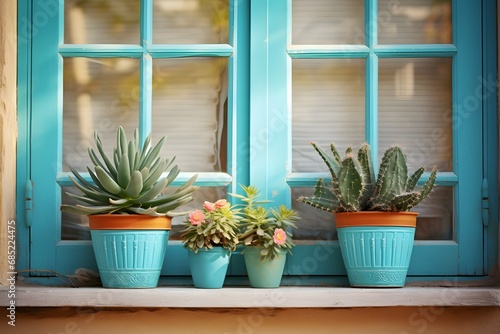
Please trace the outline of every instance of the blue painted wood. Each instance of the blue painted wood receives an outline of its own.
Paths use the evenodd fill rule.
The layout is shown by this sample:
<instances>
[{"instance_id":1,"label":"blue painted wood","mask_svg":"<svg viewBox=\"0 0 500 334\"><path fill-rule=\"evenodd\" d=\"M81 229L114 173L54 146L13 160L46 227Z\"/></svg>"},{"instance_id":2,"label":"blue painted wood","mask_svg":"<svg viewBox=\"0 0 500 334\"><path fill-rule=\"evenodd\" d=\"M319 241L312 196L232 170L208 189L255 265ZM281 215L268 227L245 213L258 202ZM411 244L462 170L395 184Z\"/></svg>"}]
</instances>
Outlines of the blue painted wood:
<instances>
[{"instance_id":1,"label":"blue painted wood","mask_svg":"<svg viewBox=\"0 0 500 334\"><path fill-rule=\"evenodd\" d=\"M229 42L232 48L238 50L237 54L233 52L229 58L229 73L227 110L228 148L228 154L227 158L228 164L227 169L232 178L232 182L228 185L227 189L228 193L242 193L240 184L248 185L250 182L249 172L250 158L250 130L249 126L250 118L250 98L249 94L250 90L250 50L249 46L250 32L250 19L248 14L250 11L250 0L238 0L231 3L230 7ZM229 273L233 270L234 259L230 264Z\"/></svg>"},{"instance_id":2,"label":"blue painted wood","mask_svg":"<svg viewBox=\"0 0 500 334\"><path fill-rule=\"evenodd\" d=\"M291 44L291 23L289 19L291 15L291 9L285 1L278 1L268 0L269 27L266 43L268 47L268 69L267 78L268 82L267 111L267 139L268 143L266 173L267 192L263 192L267 198L273 201L276 207L282 204L291 207L291 190L286 181L286 176L291 170L292 141L291 126L292 113L290 96L292 91L291 59L286 53L287 46ZM257 97L252 96L252 100Z\"/></svg>"},{"instance_id":3,"label":"blue painted wood","mask_svg":"<svg viewBox=\"0 0 500 334\"><path fill-rule=\"evenodd\" d=\"M31 29L25 22L31 22L31 15L32 13L30 4L26 2L20 2L18 5L18 27L17 45L18 57L17 76L18 80L17 113L18 128L16 170L16 220L17 270L29 268L30 259L29 234L30 230L26 225L24 213L25 208L24 189L26 183L31 177L31 152L30 148L31 136L31 107L32 95L30 82L31 82L32 66L31 62L32 60Z\"/></svg>"},{"instance_id":4,"label":"blue painted wood","mask_svg":"<svg viewBox=\"0 0 500 334\"><path fill-rule=\"evenodd\" d=\"M146 138L150 133L152 129L152 111L153 77L153 60L149 54L144 54L140 62L140 81L139 104L139 136L141 145L143 144Z\"/></svg>"},{"instance_id":5,"label":"blue painted wood","mask_svg":"<svg viewBox=\"0 0 500 334\"><path fill-rule=\"evenodd\" d=\"M472 275L483 274L483 260L482 255L483 231L481 217L482 151L482 107L481 102L476 95L477 87L482 87L477 79L482 73L482 60L481 8L476 1L471 0L467 1L454 1L455 10L453 12L452 22L459 25L469 23L466 29L453 29L453 40L457 48L457 53L453 59L453 95L454 103L452 124L453 134L453 145L454 171L459 177L459 182L455 189L455 239L459 244L459 273L463 275Z\"/></svg>"},{"instance_id":6,"label":"blue painted wood","mask_svg":"<svg viewBox=\"0 0 500 334\"><path fill-rule=\"evenodd\" d=\"M230 184L233 180L232 176L226 173L212 172L205 172L195 173L181 172L178 176L172 183L173 186L179 186L183 184L188 180L195 174L199 174L194 185L203 186L226 186ZM73 184L69 177L72 174L69 172L59 172L56 177L56 181L61 187L70 186ZM88 173L80 173L88 182L93 182ZM168 173L166 173L161 177L166 177Z\"/></svg>"},{"instance_id":7,"label":"blue painted wood","mask_svg":"<svg viewBox=\"0 0 500 334\"><path fill-rule=\"evenodd\" d=\"M456 54L457 50L457 46L450 44L414 44L408 45L378 45L373 47L373 50L376 55L381 58L417 58L440 57L452 57Z\"/></svg>"},{"instance_id":8,"label":"blue painted wood","mask_svg":"<svg viewBox=\"0 0 500 334\"><path fill-rule=\"evenodd\" d=\"M370 49L364 45L320 45L290 45L287 50L290 57L294 59L340 59L361 58L365 58L369 55Z\"/></svg>"},{"instance_id":9,"label":"blue painted wood","mask_svg":"<svg viewBox=\"0 0 500 334\"><path fill-rule=\"evenodd\" d=\"M497 90L498 86L497 66L498 53L497 44L497 1L493 0L483 1L483 31L487 34L484 38L482 88L483 111L484 117L483 122L483 126L485 130L483 137L483 149L486 153L483 168L483 174L488 181L489 189L489 223L488 227L484 229L484 252L485 256L484 261L485 268L490 268L494 266L498 256L498 250L499 210L498 205L499 201L498 192L498 157L496 153L499 149L498 144L498 116L497 112L498 102Z\"/></svg>"},{"instance_id":10,"label":"blue painted wood","mask_svg":"<svg viewBox=\"0 0 500 334\"><path fill-rule=\"evenodd\" d=\"M46 21L46 25L38 27L37 34L32 37L32 50L37 56L32 59L33 72L31 85L32 89L32 121L31 160L37 163L32 165L33 194L34 206L31 232L31 266L45 269L49 268L56 269L57 265L54 248L55 244L60 240L60 216L59 209L61 193L60 188L54 181L57 174L61 167L60 163L62 154L62 77L62 68L63 62L58 53L58 47L63 41L61 32L62 28L60 12L56 12L52 18ZM40 1L33 3L33 13L45 13Z\"/></svg>"},{"instance_id":11,"label":"blue painted wood","mask_svg":"<svg viewBox=\"0 0 500 334\"><path fill-rule=\"evenodd\" d=\"M268 0L257 0L250 3L250 25L252 28L250 32L250 93L251 98L250 103L250 111L249 156L249 179L250 183L260 189L263 195L267 197L269 192L268 183L268 174L267 167L269 163L268 158L269 137L268 134L268 123L269 108L268 103L269 93L268 80L269 62L268 58L269 54L268 45L269 14L267 10Z\"/></svg>"},{"instance_id":12,"label":"blue painted wood","mask_svg":"<svg viewBox=\"0 0 500 334\"><path fill-rule=\"evenodd\" d=\"M59 48L59 53L64 57L82 57L105 58L140 58L144 53L144 48L138 45L105 44L62 44Z\"/></svg>"},{"instance_id":13,"label":"blue painted wood","mask_svg":"<svg viewBox=\"0 0 500 334\"><path fill-rule=\"evenodd\" d=\"M212 56L217 57L228 57L232 55L234 51L232 46L225 44L207 44L185 45L173 45L175 44L167 45L156 44L148 47L147 52L154 58L170 58L191 57L195 56L200 57L208 57Z\"/></svg>"},{"instance_id":14,"label":"blue painted wood","mask_svg":"<svg viewBox=\"0 0 500 334\"><path fill-rule=\"evenodd\" d=\"M22 209L22 189L28 176L34 179L35 217L32 229L20 228L18 238L28 255L30 244L26 238L31 231L31 259L20 257L20 268L49 268L70 274L78 267L92 265L90 243L60 241L60 186L69 185L68 173L61 172L62 96L62 57L127 57L140 58L148 54L141 62L141 84L149 82L148 71L153 58L202 56L229 57L230 71L228 106L229 162L228 173L201 173L196 184L207 186L226 186L229 191L238 191L238 183L253 184L262 188L265 194L279 204L290 204L289 186L312 186L322 173L291 173L290 155L291 135L290 130L291 58L366 58L366 140L377 146L378 57L453 57L453 117L450 121L453 128L453 170L438 173L438 185L455 187L456 226L454 242L416 242L410 270L411 275L482 275L494 262L497 246L498 216L497 169L496 86L491 94L491 99L483 99L477 92L485 93L494 86L481 83L481 74L487 83L491 74L496 73L496 56L486 55L495 50L495 36L490 31L485 37L486 52L481 53L482 41L481 28L492 28L496 22L495 1L485 0L483 9L473 0L453 2L454 45L397 45L377 46L376 1L367 1L365 25L368 29L365 46L290 46L290 1L282 2L271 0L240 0L231 4L230 40L229 45L105 45L62 45L62 12L57 13L55 17L24 45L21 39L19 47L19 88L18 218ZM343 275L343 267L335 248L324 248L323 242L314 245L298 244L288 262L287 273L301 275ZM494 191L492 216L495 220L493 228L485 230L483 249L483 230L480 219L480 189L483 173L487 175ZM142 130L150 128L150 120L147 115L150 101L146 89L141 97ZM188 268L168 265L163 273L186 276ZM174 242L168 250L181 260L184 249ZM20 4L20 17L29 18L31 12L29 4ZM233 275L244 275L244 269L236 261L230 270ZM182 173L176 182L185 182L193 173ZM35 13L42 10L38 0L33 0ZM149 36L148 23L144 21L143 36ZM484 165L481 148L483 143L487 153ZM31 161L37 161L30 176ZM482 250L492 256L482 258ZM487 18L482 26L481 13ZM32 53L38 55L31 61L29 57ZM24 34L22 24L18 34ZM30 124L36 124L31 133ZM488 133L482 133L483 124ZM482 62L486 65L483 73Z\"/></svg>"},{"instance_id":15,"label":"blue painted wood","mask_svg":"<svg viewBox=\"0 0 500 334\"><path fill-rule=\"evenodd\" d=\"M145 50L149 46L153 44L153 0L142 0L140 3L141 12L140 15L140 44Z\"/></svg>"}]
</instances>

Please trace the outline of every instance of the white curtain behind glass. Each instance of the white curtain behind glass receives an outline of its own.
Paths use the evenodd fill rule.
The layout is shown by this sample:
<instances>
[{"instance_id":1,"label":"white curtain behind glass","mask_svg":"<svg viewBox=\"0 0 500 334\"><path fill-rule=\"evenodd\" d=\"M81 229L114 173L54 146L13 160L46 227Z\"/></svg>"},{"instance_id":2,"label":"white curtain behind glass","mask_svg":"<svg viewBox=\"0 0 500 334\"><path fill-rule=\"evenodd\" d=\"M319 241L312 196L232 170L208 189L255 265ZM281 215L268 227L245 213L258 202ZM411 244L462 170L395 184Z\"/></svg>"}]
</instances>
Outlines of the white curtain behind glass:
<instances>
[{"instance_id":1,"label":"white curtain behind glass","mask_svg":"<svg viewBox=\"0 0 500 334\"><path fill-rule=\"evenodd\" d=\"M227 58L189 58L185 59L155 59L153 63L153 74L152 85L144 88L152 90L153 99L151 112L153 123L153 142L157 141L163 136L167 137L161 154L175 158L181 170L187 172L216 172L225 171L225 153L226 141L223 135L226 117L225 104L227 100ZM93 143L93 131L98 131L108 153L115 144L116 129L120 124L131 137L139 122L140 80L138 59L120 58L65 58L64 64L63 147L63 170L68 171L69 164L81 171L86 171L86 167L90 162L85 149ZM140 5L138 0L117 1L107 0L69 1L65 1L65 44L139 44ZM228 43L228 0L214 1L168 1L154 0L153 40L157 43ZM88 238L86 218L63 214L62 238L75 239ZM196 193L196 199L185 210L200 206L203 200L214 200L226 196L223 188L204 188ZM181 218L174 220L176 230ZM63 201L71 200L63 195Z\"/></svg>"}]
</instances>

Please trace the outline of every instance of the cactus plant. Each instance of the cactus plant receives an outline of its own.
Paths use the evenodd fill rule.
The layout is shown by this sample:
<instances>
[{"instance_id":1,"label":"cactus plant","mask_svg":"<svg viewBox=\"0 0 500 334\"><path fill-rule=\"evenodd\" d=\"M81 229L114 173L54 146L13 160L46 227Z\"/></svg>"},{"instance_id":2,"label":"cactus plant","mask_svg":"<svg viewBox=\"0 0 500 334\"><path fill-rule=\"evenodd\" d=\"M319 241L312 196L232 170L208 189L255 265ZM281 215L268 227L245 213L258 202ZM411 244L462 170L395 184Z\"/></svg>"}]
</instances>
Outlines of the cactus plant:
<instances>
[{"instance_id":1,"label":"cactus plant","mask_svg":"<svg viewBox=\"0 0 500 334\"><path fill-rule=\"evenodd\" d=\"M365 143L359 148L356 158L350 147L346 150L345 157L342 159L334 144L330 144L331 156L315 144L311 144L328 167L331 177L331 184L326 183L321 177L317 182L312 197L299 197L299 201L320 209L331 212L382 211L396 212L409 210L429 195L435 183L437 171L434 166L428 179L420 191L415 190L417 182L425 170L423 166L419 168L408 178L408 170L404 153L400 146L392 146L385 151L379 169L377 178L375 178L372 165L369 145Z\"/></svg>"},{"instance_id":2,"label":"cactus plant","mask_svg":"<svg viewBox=\"0 0 500 334\"><path fill-rule=\"evenodd\" d=\"M128 142L123 127L118 127L116 147L112 150L112 159L104 153L102 142L96 131L94 135L94 141L100 156L90 147L88 152L94 168L86 167L93 182L89 182L77 171L73 167L69 167L74 176L70 178L74 184L83 194L79 195L67 192L68 195L83 204L71 205L65 204L61 206L61 210L70 213L84 215L107 214L138 214L154 216L174 216L173 210L192 201L192 194L198 187L193 185L198 175L195 175L182 185L173 191L166 193L162 193L174 180L180 172L179 166L173 164L175 157L169 160L158 156L165 139L164 137L151 149L151 134L148 135L142 147L139 146L138 129L134 133L134 137ZM168 171L167 175L162 177L163 173Z\"/></svg>"}]
</instances>

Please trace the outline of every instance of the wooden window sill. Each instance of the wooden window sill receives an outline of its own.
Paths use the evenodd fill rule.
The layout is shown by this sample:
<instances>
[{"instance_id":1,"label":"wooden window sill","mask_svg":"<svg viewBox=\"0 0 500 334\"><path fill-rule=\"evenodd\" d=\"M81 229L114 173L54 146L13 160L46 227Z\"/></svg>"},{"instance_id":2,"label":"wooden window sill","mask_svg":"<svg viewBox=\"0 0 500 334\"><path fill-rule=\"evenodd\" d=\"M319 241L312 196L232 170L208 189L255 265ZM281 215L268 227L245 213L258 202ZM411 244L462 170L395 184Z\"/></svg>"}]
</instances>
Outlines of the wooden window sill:
<instances>
[{"instance_id":1,"label":"wooden window sill","mask_svg":"<svg viewBox=\"0 0 500 334\"><path fill-rule=\"evenodd\" d=\"M189 308L336 308L369 307L420 306L500 306L500 287L415 287L370 289L366 288L332 287L281 287L277 289L256 289L248 287L225 287L221 289L197 289L193 287L160 287L153 289L124 289L45 287L20 286L15 289L14 299L9 292L9 287L0 287L0 306L7 307L13 299L16 307L146 307Z\"/></svg>"}]
</instances>

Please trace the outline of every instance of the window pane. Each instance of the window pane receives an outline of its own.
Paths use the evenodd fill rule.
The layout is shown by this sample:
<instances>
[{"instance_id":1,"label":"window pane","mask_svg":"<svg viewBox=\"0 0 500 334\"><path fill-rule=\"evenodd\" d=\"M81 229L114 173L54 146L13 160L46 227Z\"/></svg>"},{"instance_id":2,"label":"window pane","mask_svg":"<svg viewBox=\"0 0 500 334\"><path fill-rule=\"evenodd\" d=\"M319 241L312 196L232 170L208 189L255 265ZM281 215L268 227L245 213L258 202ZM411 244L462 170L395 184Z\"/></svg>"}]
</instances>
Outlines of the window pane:
<instances>
[{"instance_id":1,"label":"window pane","mask_svg":"<svg viewBox=\"0 0 500 334\"><path fill-rule=\"evenodd\" d=\"M176 156L176 161L182 171L199 172L226 172L226 150L227 78L227 58L185 58L183 59L169 59L155 60L153 78L153 132L168 136L162 154L169 156Z\"/></svg>"},{"instance_id":2,"label":"window pane","mask_svg":"<svg viewBox=\"0 0 500 334\"><path fill-rule=\"evenodd\" d=\"M139 75L139 60L126 58L66 58L64 60L63 99L63 171L69 171L68 164L81 171L86 171L86 166L91 163L87 153L87 147L93 146L93 136L94 130L98 131L104 145L106 152L110 152L116 141L116 132L119 125L123 126L129 136L132 136L134 129L138 127Z\"/></svg>"},{"instance_id":3,"label":"window pane","mask_svg":"<svg viewBox=\"0 0 500 334\"><path fill-rule=\"evenodd\" d=\"M292 0L292 44L364 44L364 6L363 1L341 0Z\"/></svg>"},{"instance_id":4,"label":"window pane","mask_svg":"<svg viewBox=\"0 0 500 334\"><path fill-rule=\"evenodd\" d=\"M415 169L423 165L429 168L435 165L441 171L452 171L452 131L451 112L452 108L451 97L451 59L445 58L420 58L416 59L380 59L379 78L379 155L391 144L399 144L407 151L409 158L408 162L411 169Z\"/></svg>"},{"instance_id":5,"label":"window pane","mask_svg":"<svg viewBox=\"0 0 500 334\"><path fill-rule=\"evenodd\" d=\"M228 43L228 0L155 0L153 3L153 35L154 43L163 44L215 44Z\"/></svg>"},{"instance_id":6,"label":"window pane","mask_svg":"<svg viewBox=\"0 0 500 334\"><path fill-rule=\"evenodd\" d=\"M432 0L421 0L417 2L412 0L379 0L378 22L379 32L379 44L436 44L443 43L448 44L452 43L451 0L445 0L438 1Z\"/></svg>"},{"instance_id":7,"label":"window pane","mask_svg":"<svg viewBox=\"0 0 500 334\"><path fill-rule=\"evenodd\" d=\"M314 208L297 200L301 196L311 196L314 192L314 188L291 188L292 198L292 209L296 210L299 215L300 219L296 224L298 228L293 230L293 240L338 240L337 233L335 227L335 221L334 216L332 213Z\"/></svg>"},{"instance_id":8,"label":"window pane","mask_svg":"<svg viewBox=\"0 0 500 334\"><path fill-rule=\"evenodd\" d=\"M364 60L360 59L324 60L294 59L292 65L293 84L292 107L292 155L294 172L321 172L326 171L321 160L309 143L313 141L325 147L333 141L340 146L356 145L364 141L365 79Z\"/></svg>"},{"instance_id":9,"label":"window pane","mask_svg":"<svg viewBox=\"0 0 500 334\"><path fill-rule=\"evenodd\" d=\"M416 240L453 240L453 228L454 224L453 205L453 187L435 187L430 195L420 204L411 211L419 212L417 219L417 225L415 237Z\"/></svg>"},{"instance_id":10,"label":"window pane","mask_svg":"<svg viewBox=\"0 0 500 334\"><path fill-rule=\"evenodd\" d=\"M65 43L72 44L97 44L101 43L116 44L139 44L140 40L140 1L136 0L122 0L118 1L110 0L65 0L65 26L64 37Z\"/></svg>"},{"instance_id":11,"label":"window pane","mask_svg":"<svg viewBox=\"0 0 500 334\"><path fill-rule=\"evenodd\" d=\"M61 212L61 240L89 240L91 239L88 220L88 216L71 214L66 212ZM79 204L72 198L65 193L67 192L75 194L82 196L82 192L75 187L61 187L61 200L63 204L68 204L72 205Z\"/></svg>"},{"instance_id":12,"label":"window pane","mask_svg":"<svg viewBox=\"0 0 500 334\"><path fill-rule=\"evenodd\" d=\"M61 212L61 240L90 240L90 234L87 216L70 214L66 212ZM194 200L190 203L175 211L189 211L202 208L204 201L209 201L214 202L219 199L226 198L226 187L202 187L194 192ZM180 240L181 230L184 228L182 224L186 216L177 216L172 219L172 228L169 239L172 240ZM65 193L68 192L80 195L83 194L75 187L61 187L61 193L62 203L74 205L78 203ZM175 191L174 187L168 191Z\"/></svg>"},{"instance_id":13,"label":"window pane","mask_svg":"<svg viewBox=\"0 0 500 334\"><path fill-rule=\"evenodd\" d=\"M219 199L226 199L226 187L199 187L194 193L194 198L192 202L175 211L189 211L202 208L205 201L215 202ZM172 229L170 233L169 240L181 240L181 231L184 229L183 222L186 218L186 216L177 216L172 219Z\"/></svg>"},{"instance_id":14,"label":"window pane","mask_svg":"<svg viewBox=\"0 0 500 334\"><path fill-rule=\"evenodd\" d=\"M453 187L435 187L431 195L411 211L419 212L415 237L416 240L453 240L454 227L453 202ZM313 208L296 200L300 195L310 196L314 193L314 188L292 188L292 208L297 211L302 219L297 223L298 229L294 229L294 240L338 240L337 233L335 227L335 219L333 214L328 212Z\"/></svg>"}]
</instances>

